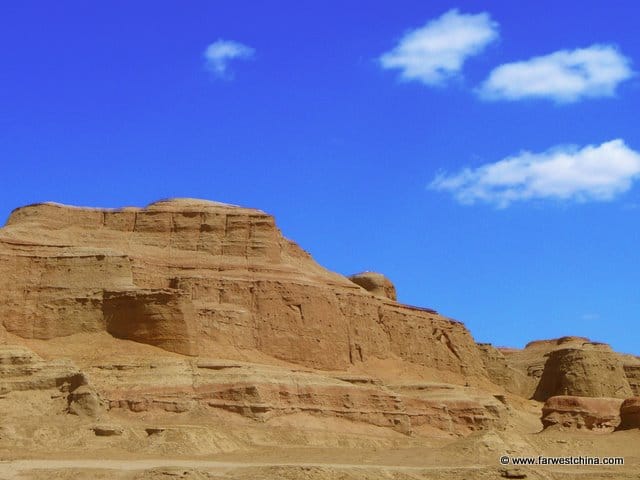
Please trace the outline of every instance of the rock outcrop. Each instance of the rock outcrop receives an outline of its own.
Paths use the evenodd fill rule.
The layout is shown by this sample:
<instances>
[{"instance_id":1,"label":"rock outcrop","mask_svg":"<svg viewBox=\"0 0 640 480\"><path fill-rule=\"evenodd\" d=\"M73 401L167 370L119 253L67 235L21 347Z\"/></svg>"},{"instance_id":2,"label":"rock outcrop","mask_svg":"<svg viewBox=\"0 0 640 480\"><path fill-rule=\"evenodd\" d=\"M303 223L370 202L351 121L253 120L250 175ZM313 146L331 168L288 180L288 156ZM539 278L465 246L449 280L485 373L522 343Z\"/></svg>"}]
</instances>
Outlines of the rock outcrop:
<instances>
[{"instance_id":1,"label":"rock outcrop","mask_svg":"<svg viewBox=\"0 0 640 480\"><path fill-rule=\"evenodd\" d=\"M216 360L176 360L156 361L152 364L98 365L88 370L112 412L125 411L136 413L182 413L207 415L207 412L226 411L261 422L288 415L304 413L324 417L335 417L392 429L407 434L425 427L451 434L463 435L473 431L504 428L506 420L506 407L492 396L454 385L428 383L387 385L370 376L347 374L322 375L309 371L295 371L280 367ZM117 381L113 377L113 370L117 371Z\"/></svg>"},{"instance_id":2,"label":"rock outcrop","mask_svg":"<svg viewBox=\"0 0 640 480\"><path fill-rule=\"evenodd\" d=\"M636 396L625 400L620 407L620 417L621 421L619 427L620 430L636 429L640 429L640 396Z\"/></svg>"},{"instance_id":3,"label":"rock outcrop","mask_svg":"<svg viewBox=\"0 0 640 480\"><path fill-rule=\"evenodd\" d=\"M562 395L588 397L597 397L626 398L631 396L632 392L619 357L605 344L590 344L582 348L566 348L553 351L549 353L541 378L534 395L535 400L544 401L554 396Z\"/></svg>"},{"instance_id":4,"label":"rock outcrop","mask_svg":"<svg viewBox=\"0 0 640 480\"><path fill-rule=\"evenodd\" d=\"M634 356L616 353L606 344L594 342L585 337L568 336L555 339L531 341L524 349L504 348L496 348L488 344L479 344L479 349L489 375L493 382L518 395L543 401L553 395L604 396L624 398L630 393L635 394L640 384L640 359ZM596 379L603 375L604 383ZM518 373L514 378L514 371Z\"/></svg>"},{"instance_id":5,"label":"rock outcrop","mask_svg":"<svg viewBox=\"0 0 640 480\"><path fill-rule=\"evenodd\" d=\"M196 313L188 295L178 289L138 289L114 291L107 290L103 291L103 299L102 310L106 331L117 338L126 339L157 346L166 350L188 355L197 355L198 350L195 319Z\"/></svg>"},{"instance_id":6,"label":"rock outcrop","mask_svg":"<svg viewBox=\"0 0 640 480\"><path fill-rule=\"evenodd\" d=\"M597 398L573 396L553 396L546 401L542 410L542 416L541 420L544 427L558 426L562 428L583 429L600 432L613 432L621 423L621 406L624 400L615 398Z\"/></svg>"},{"instance_id":7,"label":"rock outcrop","mask_svg":"<svg viewBox=\"0 0 640 480\"><path fill-rule=\"evenodd\" d=\"M623 364L623 369L632 391L635 396L640 396L640 358L632 355L621 355L621 360Z\"/></svg>"},{"instance_id":8,"label":"rock outcrop","mask_svg":"<svg viewBox=\"0 0 640 480\"><path fill-rule=\"evenodd\" d=\"M5 401L3 405L3 412L7 413L12 410L21 414L23 398L26 395L49 391L49 399L60 400L63 411L77 415L93 417L98 416L105 410L97 394L92 387L88 385L88 381L84 373L69 361L59 360L48 361L44 360L28 349L20 346L10 345L0 345L0 397Z\"/></svg>"},{"instance_id":9,"label":"rock outcrop","mask_svg":"<svg viewBox=\"0 0 640 480\"><path fill-rule=\"evenodd\" d=\"M464 381L489 382L478 348L464 325L430 310L397 303L393 284L381 274L364 273L349 279L320 267L304 250L282 236L272 217L261 211L205 201L180 199L157 202L146 207L114 210L78 208L55 204L38 204L15 210L0 233L0 320L2 336L43 346L42 340L62 346L53 353L64 357L64 337L119 342L119 348L142 344L163 350L166 356L147 363L138 357L130 362L99 361L99 352L86 352L93 360L82 365L82 373L70 363L49 363L22 349L26 361L14 363L28 366L28 388L62 388L61 400L66 403L65 411L80 420L108 415L188 415L194 417L234 413L261 423L290 415L309 415L350 420L407 434L426 429L457 435L504 426L506 407L492 395L460 386ZM346 370L362 371L375 362L388 362L420 373L415 378L447 376L460 385L426 382L391 386L372 376ZM14 367L3 374L0 391L17 390L24 379ZM245 358L258 359L261 363L238 361Z\"/></svg>"},{"instance_id":10,"label":"rock outcrop","mask_svg":"<svg viewBox=\"0 0 640 480\"><path fill-rule=\"evenodd\" d=\"M351 281L377 296L383 297L393 301L397 300L395 285L386 277L382 274L374 272L363 272L361 273L355 274L348 277Z\"/></svg>"},{"instance_id":11,"label":"rock outcrop","mask_svg":"<svg viewBox=\"0 0 640 480\"><path fill-rule=\"evenodd\" d=\"M535 388L535 381L524 373L510 365L507 359L503 353L492 345L487 343L480 343L478 346L486 370L491 381L497 385L499 385L509 392L526 397L530 396L530 391Z\"/></svg>"},{"instance_id":12,"label":"rock outcrop","mask_svg":"<svg viewBox=\"0 0 640 480\"><path fill-rule=\"evenodd\" d=\"M342 369L369 359L395 357L430 368L483 378L486 374L478 351L466 327L429 310L408 307L393 301L392 286L382 280L381 291L368 292L346 278L322 268L297 245L283 237L270 216L258 210L199 200L176 199L153 203L147 207L113 210L78 208L48 203L15 209L0 234L0 317L7 331L26 339L49 339L78 333L107 331L116 337L146 343L189 356L214 354L223 345L260 352L276 358L314 368Z\"/></svg>"},{"instance_id":13,"label":"rock outcrop","mask_svg":"<svg viewBox=\"0 0 640 480\"><path fill-rule=\"evenodd\" d=\"M515 427L535 431L542 404L528 399L544 400L543 425L600 432L637 428L638 398L622 401L637 391L640 359L616 354L606 346L579 337L533 342L522 350L496 348L488 344L476 344L464 325L428 309L398 303L394 285L381 274L366 272L348 278L324 269L296 244L282 236L272 217L258 210L199 200L176 199L153 203L147 207L112 210L71 207L47 203L16 209L0 232L0 411L0 449L25 448L34 452L94 449L163 454L183 447L188 455L238 451L248 445L337 448L363 444L378 451L400 445L424 450L425 440L468 437L467 449L455 454L470 456L474 444L495 452L528 453L526 441L511 442Z\"/></svg>"},{"instance_id":14,"label":"rock outcrop","mask_svg":"<svg viewBox=\"0 0 640 480\"><path fill-rule=\"evenodd\" d=\"M18 391L37 390L58 389L63 392L70 392L87 383L85 376L72 364L67 361L55 361L47 362L40 358L33 352L23 347L11 345L0 346L0 395Z\"/></svg>"}]
</instances>

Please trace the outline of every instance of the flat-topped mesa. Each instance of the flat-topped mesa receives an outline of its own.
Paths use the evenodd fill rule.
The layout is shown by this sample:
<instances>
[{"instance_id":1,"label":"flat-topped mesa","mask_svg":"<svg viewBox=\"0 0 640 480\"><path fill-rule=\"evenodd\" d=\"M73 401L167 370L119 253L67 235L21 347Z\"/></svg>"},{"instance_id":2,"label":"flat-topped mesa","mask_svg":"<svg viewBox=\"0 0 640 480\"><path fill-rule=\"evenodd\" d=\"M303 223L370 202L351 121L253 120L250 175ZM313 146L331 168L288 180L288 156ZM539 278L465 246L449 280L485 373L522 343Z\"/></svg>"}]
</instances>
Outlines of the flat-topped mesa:
<instances>
[{"instance_id":1,"label":"flat-topped mesa","mask_svg":"<svg viewBox=\"0 0 640 480\"><path fill-rule=\"evenodd\" d=\"M632 392L621 361L618 355L612 351L607 344L591 344L592 348L565 348L549 352L540 381L534 394L534 399L544 401L553 396L564 395L573 396L594 397L626 398L631 396Z\"/></svg>"},{"instance_id":2,"label":"flat-topped mesa","mask_svg":"<svg viewBox=\"0 0 640 480\"><path fill-rule=\"evenodd\" d=\"M567 347L576 345L577 346L581 346L587 343L591 343L590 339L586 337L572 336L565 336L560 338L540 340L535 340L528 343L525 347L525 349L543 348L548 349L550 348L553 349L557 346L562 346Z\"/></svg>"},{"instance_id":3,"label":"flat-topped mesa","mask_svg":"<svg viewBox=\"0 0 640 480\"><path fill-rule=\"evenodd\" d=\"M529 342L524 349L515 349L495 348L490 345L479 344L490 379L507 390L525 397L543 401L553 396L571 396L624 398L638 392L640 387L640 359L634 356L616 353L608 344L591 340L585 337L567 336L559 338Z\"/></svg>"},{"instance_id":4,"label":"flat-topped mesa","mask_svg":"<svg viewBox=\"0 0 640 480\"><path fill-rule=\"evenodd\" d=\"M368 292L343 276L323 268L293 242L283 237L272 216L259 210L194 199L172 199L153 203L144 208L103 209L70 207L50 202L16 209L0 232L0 317L7 331L22 337L45 339L84 332L106 331L117 337L154 345L175 352L190 355L215 354L221 345L240 350L255 350L279 359L323 369L342 369L373 358L397 358L435 369L466 375L487 376L477 349L466 327L430 311L406 307L388 298Z\"/></svg>"},{"instance_id":5,"label":"flat-topped mesa","mask_svg":"<svg viewBox=\"0 0 640 480\"><path fill-rule=\"evenodd\" d=\"M46 234L38 240L47 245L52 240L64 240L72 245L91 245L104 246L104 242L110 240L126 241L133 247L145 247L168 248L177 255L180 251L197 252L234 257L247 256L276 263L281 260L282 240L273 218L260 210L243 208L222 203L188 199L171 199L153 203L144 208L101 209L72 207L54 203L41 203L13 210L6 227L11 227L28 236L29 231ZM79 230L86 233L80 238L72 233Z\"/></svg>"}]
</instances>

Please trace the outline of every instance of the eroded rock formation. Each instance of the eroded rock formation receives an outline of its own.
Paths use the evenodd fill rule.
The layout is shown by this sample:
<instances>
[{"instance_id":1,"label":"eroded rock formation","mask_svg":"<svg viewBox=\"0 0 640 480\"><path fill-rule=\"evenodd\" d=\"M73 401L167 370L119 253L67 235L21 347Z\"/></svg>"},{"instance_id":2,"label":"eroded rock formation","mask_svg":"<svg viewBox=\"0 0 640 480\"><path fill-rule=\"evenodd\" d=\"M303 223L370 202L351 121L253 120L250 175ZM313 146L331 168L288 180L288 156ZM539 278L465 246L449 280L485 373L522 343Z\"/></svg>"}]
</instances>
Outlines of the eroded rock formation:
<instances>
[{"instance_id":1,"label":"eroded rock formation","mask_svg":"<svg viewBox=\"0 0 640 480\"><path fill-rule=\"evenodd\" d=\"M522 350L496 348L488 344L477 345L464 325L428 309L399 304L393 284L383 275L367 272L347 278L322 268L296 244L283 237L272 217L261 211L201 200L176 199L153 203L147 207L112 210L41 204L15 210L0 235L0 408L14 422L0 427L0 449L46 444L48 448L104 447L105 443L129 451L167 452L180 447L201 454L229 451L251 444L280 445L286 438L290 446L364 444L382 448L396 445L425 446L415 439L468 436L492 448L508 449L497 435L522 424L535 431L543 404L528 399L545 400L542 423L597 432L637 426L637 400L622 401L637 392L640 364L638 357L617 355L606 346L578 337L533 342Z\"/></svg>"},{"instance_id":2,"label":"eroded rock formation","mask_svg":"<svg viewBox=\"0 0 640 480\"><path fill-rule=\"evenodd\" d=\"M632 392L621 362L619 356L610 350L609 345L599 344L587 344L585 348L566 348L553 351L549 353L542 375L534 396L536 400L544 401L551 397L559 395L594 397L626 398L631 396Z\"/></svg>"},{"instance_id":3,"label":"eroded rock formation","mask_svg":"<svg viewBox=\"0 0 640 480\"><path fill-rule=\"evenodd\" d=\"M77 415L96 417L103 411L103 406L96 392L89 386L86 376L73 363L66 360L45 361L26 347L11 345L0 345L0 399L9 401L2 402L3 413L9 416L11 411L19 416L29 412L24 411L23 399L36 393L44 393L41 397L47 399L49 407ZM58 406L53 406L57 402Z\"/></svg>"},{"instance_id":4,"label":"eroded rock formation","mask_svg":"<svg viewBox=\"0 0 640 480\"><path fill-rule=\"evenodd\" d=\"M640 397L636 396L625 400L620 407L620 416L621 420L619 428L622 430L635 429L640 429Z\"/></svg>"},{"instance_id":5,"label":"eroded rock formation","mask_svg":"<svg viewBox=\"0 0 640 480\"><path fill-rule=\"evenodd\" d=\"M583 429L600 432L613 432L621 422L620 410L623 400L615 398L597 398L573 396L553 396L546 401L542 410L542 423L545 428L556 426L567 428Z\"/></svg>"},{"instance_id":6,"label":"eroded rock formation","mask_svg":"<svg viewBox=\"0 0 640 480\"><path fill-rule=\"evenodd\" d=\"M258 421L266 421L275 417L300 413L310 413L321 416L343 418L408 433L425 426L455 434L464 434L478 430L504 428L506 417L506 408L492 396L453 385L428 383L387 385L370 376L347 374L320 374L309 371L293 371L285 368L239 362L203 360L194 361L172 360L153 363L153 370L146 364L100 365L88 370L112 411L194 413L221 410L233 412ZM118 373L118 382L113 382L112 375L115 368Z\"/></svg>"},{"instance_id":7,"label":"eroded rock formation","mask_svg":"<svg viewBox=\"0 0 640 480\"><path fill-rule=\"evenodd\" d=\"M24 379L18 367L4 368L1 388L14 392L25 381L24 389L59 388L66 412L82 418L101 418L106 411L110 415L188 415L191 419L231 412L261 423L293 414L345 419L408 434L430 428L452 435L505 426L507 408L491 394L460 385L489 383L481 355L466 327L431 310L399 304L391 281L379 274L364 273L349 279L320 267L307 253L281 235L272 217L258 210L198 200L180 199L157 202L147 207L113 210L78 208L55 204L38 204L15 210L0 233L0 337L41 347L49 355L64 357L79 349L81 371L70 363L47 363L22 346L15 365L29 364ZM104 361L100 351L83 350L79 338L116 348L117 359L142 344L163 349L165 356L149 351L156 360ZM412 383L394 386L364 372L381 362L414 372ZM452 384L417 380L441 377L452 380ZM101 425L91 430L98 436L105 436Z\"/></svg>"},{"instance_id":8,"label":"eroded rock formation","mask_svg":"<svg viewBox=\"0 0 640 480\"><path fill-rule=\"evenodd\" d=\"M206 355L216 351L219 344L260 351L274 357L312 367L340 369L369 358L385 358L392 354L416 364L466 375L484 376L485 371L474 343L465 327L432 311L408 307L391 300L390 286L383 282L383 295L369 293L344 277L321 268L304 251L281 235L272 217L260 211L211 202L181 199L157 202L145 208L110 210L77 208L54 204L40 204L16 209L0 233L0 287L3 297L0 314L7 331L24 338L47 339L84 332L106 331L119 338L135 340L187 355Z\"/></svg>"},{"instance_id":9,"label":"eroded rock formation","mask_svg":"<svg viewBox=\"0 0 640 480\"><path fill-rule=\"evenodd\" d=\"M396 289L392 282L382 274L374 272L364 272L356 274L347 277L353 282L370 292L374 294L391 300L396 302Z\"/></svg>"},{"instance_id":10,"label":"eroded rock formation","mask_svg":"<svg viewBox=\"0 0 640 480\"><path fill-rule=\"evenodd\" d=\"M477 345L489 377L493 383L501 386L511 393L527 397L532 389L535 388L535 380L519 370L510 365L504 353L490 344L482 343Z\"/></svg>"},{"instance_id":11,"label":"eroded rock formation","mask_svg":"<svg viewBox=\"0 0 640 480\"><path fill-rule=\"evenodd\" d=\"M0 346L0 395L18 391L37 390L58 389L62 392L70 392L87 383L85 376L71 363L67 361L60 361L46 362L25 347L12 346Z\"/></svg>"},{"instance_id":12,"label":"eroded rock formation","mask_svg":"<svg viewBox=\"0 0 640 480\"><path fill-rule=\"evenodd\" d=\"M623 369L632 391L635 396L640 396L640 358L632 355L622 355L621 360L623 364Z\"/></svg>"}]
</instances>

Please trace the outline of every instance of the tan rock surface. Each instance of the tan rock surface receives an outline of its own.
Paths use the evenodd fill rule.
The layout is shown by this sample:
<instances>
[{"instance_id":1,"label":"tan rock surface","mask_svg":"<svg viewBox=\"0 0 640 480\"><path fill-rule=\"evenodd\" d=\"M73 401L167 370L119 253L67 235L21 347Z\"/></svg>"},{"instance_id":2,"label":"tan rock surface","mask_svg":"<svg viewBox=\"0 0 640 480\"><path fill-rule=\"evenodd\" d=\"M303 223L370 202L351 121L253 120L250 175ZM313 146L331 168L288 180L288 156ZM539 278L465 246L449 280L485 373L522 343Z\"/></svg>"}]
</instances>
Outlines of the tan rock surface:
<instances>
[{"instance_id":1,"label":"tan rock surface","mask_svg":"<svg viewBox=\"0 0 640 480\"><path fill-rule=\"evenodd\" d=\"M545 400L556 395L568 395L572 396L626 398L632 395L630 386L624 372L620 358L605 345L597 344L590 348L567 348L553 351L549 354L539 383L534 396L538 400Z\"/></svg>"},{"instance_id":2,"label":"tan rock surface","mask_svg":"<svg viewBox=\"0 0 640 480\"><path fill-rule=\"evenodd\" d=\"M541 401L553 395L572 394L580 396L610 396L624 398L634 392L640 381L640 359L632 355L625 355L613 352L607 344L593 342L587 338L574 336L529 342L523 350L508 348L496 348L488 344L480 344L479 348L489 375L494 383L504 386L507 390L528 398L533 397ZM601 386L596 379L611 368L612 376L607 373L605 380ZM555 351L573 349L573 353L554 353ZM546 367L550 367L547 371L543 376ZM591 387L584 383L591 382ZM551 356L553 361L547 363Z\"/></svg>"},{"instance_id":3,"label":"tan rock surface","mask_svg":"<svg viewBox=\"0 0 640 480\"><path fill-rule=\"evenodd\" d=\"M619 428L622 430L635 429L640 429L640 397L636 396L625 400L620 407L620 414L621 420Z\"/></svg>"},{"instance_id":4,"label":"tan rock surface","mask_svg":"<svg viewBox=\"0 0 640 480\"><path fill-rule=\"evenodd\" d=\"M534 391L536 384L536 380L532 377L527 375L522 371L509 364L507 358L501 351L490 344L484 343L478 345L482 360L489 377L492 382L503 387L506 391L525 397L530 396L529 392Z\"/></svg>"},{"instance_id":5,"label":"tan rock surface","mask_svg":"<svg viewBox=\"0 0 640 480\"><path fill-rule=\"evenodd\" d=\"M58 389L62 392L71 392L82 386L87 384L87 378L71 362L60 360L48 362L40 358L31 351L23 347L14 345L0 345L0 396L13 392L36 390Z\"/></svg>"},{"instance_id":6,"label":"tan rock surface","mask_svg":"<svg viewBox=\"0 0 640 480\"><path fill-rule=\"evenodd\" d=\"M546 401L542 410L541 420L544 428L555 426L566 428L583 429L600 432L613 432L621 423L620 410L623 400L615 398L597 398L573 396L553 396Z\"/></svg>"},{"instance_id":7,"label":"tan rock surface","mask_svg":"<svg viewBox=\"0 0 640 480\"><path fill-rule=\"evenodd\" d=\"M367 292L340 275L324 270L294 243L283 238L272 217L260 211L198 200L179 199L157 202L143 209L131 208L116 210L86 209L53 204L40 204L16 209L0 233L0 286L3 297L0 312L6 330L21 337L46 339L85 332L107 331L118 337L156 345L170 351L192 355L218 351L220 344L260 351L270 356L312 367L333 369L344 368L371 357L385 358L392 354L417 364L467 375L484 376L485 372L472 339L464 326L430 311L405 306Z\"/></svg>"},{"instance_id":8,"label":"tan rock surface","mask_svg":"<svg viewBox=\"0 0 640 480\"><path fill-rule=\"evenodd\" d=\"M586 345L592 343L589 339L584 337L568 336L555 339L541 340L532 341L527 344L524 349L504 348L498 349L504 356L508 366L520 372L527 378L524 385L526 390L520 393L527 398L533 397L542 376L548 356L552 351L565 348L582 348Z\"/></svg>"},{"instance_id":9,"label":"tan rock surface","mask_svg":"<svg viewBox=\"0 0 640 480\"><path fill-rule=\"evenodd\" d=\"M621 359L623 366L624 371L632 391L635 396L640 396L640 358L632 355L621 355Z\"/></svg>"},{"instance_id":10,"label":"tan rock surface","mask_svg":"<svg viewBox=\"0 0 640 480\"><path fill-rule=\"evenodd\" d=\"M544 391L575 389L601 395L627 381L630 394L635 387L636 357L618 355L581 337L534 342L521 351L476 344L464 325L430 310L397 303L393 285L383 275L366 273L366 286L320 267L304 250L282 236L272 217L258 210L193 199L172 199L137 208L110 210L39 204L15 210L0 236L0 478L303 478L325 480L330 478L407 479L499 478L501 469L496 460L500 454L522 455L594 453L627 455L627 465L614 473L623 479L640 464L633 454L639 431L634 428L584 440L579 429L539 431L542 403L529 399L544 380ZM565 471L527 469L528 478L581 478ZM546 368L547 359L563 348L578 351L562 357L555 368ZM562 418L581 418L585 425L593 420L588 414L555 411ZM603 367L615 373L597 389L592 375L601 375ZM589 468L590 478L611 478L611 471ZM634 422L634 403L626 416Z\"/></svg>"},{"instance_id":11,"label":"tan rock surface","mask_svg":"<svg viewBox=\"0 0 640 480\"><path fill-rule=\"evenodd\" d=\"M348 277L351 281L377 296L381 296L393 301L397 300L396 290L394 284L386 277L382 274L374 272L363 272L361 273L355 274Z\"/></svg>"}]
</instances>

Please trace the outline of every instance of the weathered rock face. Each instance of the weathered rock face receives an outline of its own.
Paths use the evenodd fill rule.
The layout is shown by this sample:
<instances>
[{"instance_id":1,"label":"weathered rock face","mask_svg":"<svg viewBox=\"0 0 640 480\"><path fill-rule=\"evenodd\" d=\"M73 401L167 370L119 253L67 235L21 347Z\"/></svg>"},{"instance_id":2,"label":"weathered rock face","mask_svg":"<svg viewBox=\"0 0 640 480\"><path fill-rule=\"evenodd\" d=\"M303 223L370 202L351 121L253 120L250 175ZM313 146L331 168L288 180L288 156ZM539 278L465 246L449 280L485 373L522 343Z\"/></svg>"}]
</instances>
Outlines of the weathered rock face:
<instances>
[{"instance_id":1,"label":"weathered rock face","mask_svg":"<svg viewBox=\"0 0 640 480\"><path fill-rule=\"evenodd\" d=\"M540 382L548 356L553 351L568 348L582 349L593 343L587 338L570 336L557 339L530 341L524 349L506 348L496 348L489 344L479 344L479 349L486 367L491 369L490 375L493 382L504 387L511 392L527 398L532 398Z\"/></svg>"},{"instance_id":2,"label":"weathered rock face","mask_svg":"<svg viewBox=\"0 0 640 480\"><path fill-rule=\"evenodd\" d=\"M526 397L530 396L530 392L535 387L535 383L533 379L510 365L505 356L501 351L490 344L482 343L477 345L489 377L492 382L503 387L509 392Z\"/></svg>"},{"instance_id":3,"label":"weathered rock face","mask_svg":"<svg viewBox=\"0 0 640 480\"><path fill-rule=\"evenodd\" d=\"M541 378L534 395L535 400L544 401L553 396L562 395L589 397L599 397L626 398L632 395L631 389L622 366L619 356L610 350L609 346L602 344L590 344L593 346L580 349L570 348L555 350L549 353Z\"/></svg>"},{"instance_id":4,"label":"weathered rock face","mask_svg":"<svg viewBox=\"0 0 640 480\"><path fill-rule=\"evenodd\" d=\"M528 342L524 349L534 350L539 349L546 351L551 351L560 348L580 348L586 344L594 343L589 338L577 336L565 336L553 339L535 340Z\"/></svg>"},{"instance_id":5,"label":"weathered rock face","mask_svg":"<svg viewBox=\"0 0 640 480\"><path fill-rule=\"evenodd\" d=\"M364 272L356 274L347 277L353 282L375 295L383 297L396 302L396 289L392 282L382 274L373 272Z\"/></svg>"},{"instance_id":6,"label":"weathered rock face","mask_svg":"<svg viewBox=\"0 0 640 480\"><path fill-rule=\"evenodd\" d=\"M445 384L384 385L378 380L369 376L348 374L322 375L313 372L293 371L278 367L226 361L201 359L192 361L176 360L154 362L152 370L146 364L100 365L88 370L112 412L127 411L138 413L180 413L201 414L218 410L228 411L261 422L285 415L307 413L323 417L336 417L387 428L408 434L425 426L451 434L466 434L472 431L503 428L506 420L506 407L493 397L479 392L471 393L463 387ZM113 377L113 370L117 370L117 382Z\"/></svg>"},{"instance_id":7,"label":"weathered rock face","mask_svg":"<svg viewBox=\"0 0 640 480\"><path fill-rule=\"evenodd\" d=\"M634 356L616 353L606 344L594 342L584 337L566 336L556 339L532 341L523 349L503 348L497 349L489 344L480 344L479 347L488 372L493 382L518 395L543 401L550 396L566 394L569 390L552 390L557 388L576 389L571 391L590 396L598 396L603 393L609 396L624 397L628 391L625 386L627 381L633 395L640 386L640 359ZM552 353L568 349L588 352L583 354ZM596 385L599 381L594 379L605 372L603 385ZM564 357L562 368L558 369L558 361L559 357ZM592 390L585 382L595 385ZM585 388L590 389L592 393L586 394ZM610 368L613 373L613 378L608 374ZM556 359L548 363L550 356ZM623 365L621 377L619 365ZM514 381L513 371L518 372L516 376ZM618 390L617 395L611 392ZM585 356L590 359L585 361Z\"/></svg>"},{"instance_id":8,"label":"weathered rock face","mask_svg":"<svg viewBox=\"0 0 640 480\"><path fill-rule=\"evenodd\" d=\"M615 398L597 398L573 396L553 396L546 401L542 410L542 421L544 428L558 426L563 428L584 429L599 432L613 432L621 422L620 410L623 400Z\"/></svg>"},{"instance_id":9,"label":"weathered rock face","mask_svg":"<svg viewBox=\"0 0 640 480\"><path fill-rule=\"evenodd\" d=\"M635 396L640 396L640 358L630 355L622 355L621 357L625 374L630 385L632 391Z\"/></svg>"},{"instance_id":10,"label":"weathered rock face","mask_svg":"<svg viewBox=\"0 0 640 480\"><path fill-rule=\"evenodd\" d=\"M340 369L371 359L393 356L431 368L480 377L486 374L478 351L465 327L432 311L408 307L392 301L391 285L381 281L383 297L366 291L344 277L321 268L304 251L281 235L272 217L260 211L200 200L181 199L157 202L142 209L105 210L69 207L56 204L40 204L16 209L0 233L0 316L7 331L24 338L50 339L77 333L107 331L116 337L151 344L180 354L199 355L216 352L220 345L258 351L277 358L317 368Z\"/></svg>"},{"instance_id":11,"label":"weathered rock face","mask_svg":"<svg viewBox=\"0 0 640 480\"><path fill-rule=\"evenodd\" d=\"M65 411L78 415L97 416L104 410L97 393L88 385L87 377L74 365L67 361L45 361L27 348L14 345L0 346L0 394L4 400L8 396L8 402L3 404L4 413L11 409L21 410L21 399L12 401L12 395L49 390L55 392L49 398L59 398L65 406Z\"/></svg>"},{"instance_id":12,"label":"weathered rock face","mask_svg":"<svg viewBox=\"0 0 640 480\"><path fill-rule=\"evenodd\" d=\"M19 346L0 346L0 394L5 394L10 392L32 390L59 389L64 392L70 392L81 386L86 384L86 377L74 366L68 362L62 361L46 362L27 349Z\"/></svg>"},{"instance_id":13,"label":"weathered rock face","mask_svg":"<svg viewBox=\"0 0 640 480\"><path fill-rule=\"evenodd\" d=\"M621 420L619 429L623 430L632 429L640 429L640 397L636 396L625 400L620 407L620 416Z\"/></svg>"},{"instance_id":14,"label":"weathered rock face","mask_svg":"<svg viewBox=\"0 0 640 480\"><path fill-rule=\"evenodd\" d=\"M412 427L417 428L427 426L454 433L465 434L471 431L488 430L502 430L506 427L507 411L505 405L492 396L484 394L469 392L465 389L457 386L446 384L422 383L411 383L388 386L394 391L398 392L406 409L409 414Z\"/></svg>"},{"instance_id":15,"label":"weathered rock face","mask_svg":"<svg viewBox=\"0 0 640 480\"><path fill-rule=\"evenodd\" d=\"M0 234L0 452L36 458L79 457L90 451L95 458L110 452L158 456L203 455L232 451L250 458L253 452L306 450L362 448L395 452L384 466L419 452L452 452L468 458L475 472L480 461L478 447L486 449L493 463L499 451L530 455L531 444L515 431L536 431L541 404L529 400L538 384L543 396L556 391L625 395L636 387L637 357L614 355L605 347L577 337L533 343L522 351L475 344L465 327L430 310L397 303L393 285L382 275L368 273L349 279L321 268L300 248L282 236L271 217L259 211L203 201L171 200L140 208L113 210L81 209L48 203L16 210ZM544 425L600 431L638 427L638 399L626 400L610 398L551 397L543 410ZM468 442L452 442L454 436L468 436ZM496 467L478 473L495 477ZM624 390L624 374L631 390ZM502 476L523 476L510 471Z\"/></svg>"},{"instance_id":16,"label":"weathered rock face","mask_svg":"<svg viewBox=\"0 0 640 480\"><path fill-rule=\"evenodd\" d=\"M167 350L188 355L197 355L197 350L195 316L195 312L189 298L182 291L173 289L134 289L136 290L104 291L102 308L106 331L117 338L127 339L158 346Z\"/></svg>"}]
</instances>

